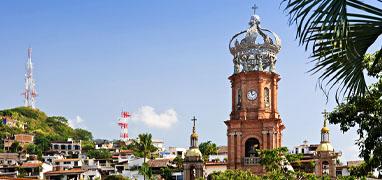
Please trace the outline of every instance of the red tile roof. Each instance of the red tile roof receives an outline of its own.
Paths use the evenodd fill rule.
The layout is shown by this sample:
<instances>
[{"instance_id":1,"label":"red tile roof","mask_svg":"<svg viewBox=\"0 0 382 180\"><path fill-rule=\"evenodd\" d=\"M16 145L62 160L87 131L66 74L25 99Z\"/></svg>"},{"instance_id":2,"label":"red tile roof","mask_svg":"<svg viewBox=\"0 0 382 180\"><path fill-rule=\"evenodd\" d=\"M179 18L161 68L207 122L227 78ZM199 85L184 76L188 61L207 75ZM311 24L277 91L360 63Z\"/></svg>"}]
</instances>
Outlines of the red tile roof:
<instances>
[{"instance_id":1,"label":"red tile roof","mask_svg":"<svg viewBox=\"0 0 382 180\"><path fill-rule=\"evenodd\" d=\"M155 167L153 168L158 167L156 168L161 167L167 167L170 163L172 159L152 159L154 160L150 160L147 162L150 167Z\"/></svg>"},{"instance_id":2,"label":"red tile roof","mask_svg":"<svg viewBox=\"0 0 382 180\"><path fill-rule=\"evenodd\" d=\"M133 151L131 150L120 150L121 153L133 153Z\"/></svg>"},{"instance_id":3,"label":"red tile roof","mask_svg":"<svg viewBox=\"0 0 382 180\"><path fill-rule=\"evenodd\" d=\"M17 178L4 176L0 176L0 180L25 180L38 179L37 177L35 178L31 178L33 177L29 178Z\"/></svg>"},{"instance_id":4,"label":"red tile roof","mask_svg":"<svg viewBox=\"0 0 382 180\"><path fill-rule=\"evenodd\" d=\"M76 159L56 159L52 161L57 162L65 162L76 161L80 161L80 159L78 158L74 158Z\"/></svg>"},{"instance_id":5,"label":"red tile roof","mask_svg":"<svg viewBox=\"0 0 382 180\"><path fill-rule=\"evenodd\" d=\"M42 162L26 162L22 164L21 167L28 168L33 168L42 166Z\"/></svg>"},{"instance_id":6,"label":"red tile roof","mask_svg":"<svg viewBox=\"0 0 382 180\"><path fill-rule=\"evenodd\" d=\"M83 170L79 168L72 168L74 169L66 170L53 171L45 172L44 174L48 175L52 175L67 174L80 174L86 172L86 170Z\"/></svg>"}]
</instances>

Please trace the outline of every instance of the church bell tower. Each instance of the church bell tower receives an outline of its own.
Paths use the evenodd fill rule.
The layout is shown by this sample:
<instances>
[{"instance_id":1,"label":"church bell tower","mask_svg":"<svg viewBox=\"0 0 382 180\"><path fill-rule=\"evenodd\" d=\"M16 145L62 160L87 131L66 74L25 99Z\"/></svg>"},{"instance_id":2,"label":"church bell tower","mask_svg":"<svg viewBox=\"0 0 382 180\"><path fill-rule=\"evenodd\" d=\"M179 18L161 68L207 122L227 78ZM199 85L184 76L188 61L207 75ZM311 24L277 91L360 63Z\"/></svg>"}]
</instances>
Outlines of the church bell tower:
<instances>
[{"instance_id":1,"label":"church bell tower","mask_svg":"<svg viewBox=\"0 0 382 180\"><path fill-rule=\"evenodd\" d=\"M269 30L260 27L260 17L255 14L256 6L253 7L254 12L249 23L249 28L233 36L229 44L230 51L233 56L234 72L229 78L232 90L232 109L229 120L225 121L227 128L228 150L228 169L245 169L257 174L263 174L263 168L259 163L257 149L272 149L280 147L282 142L282 130L285 128L278 112L277 96L278 92L278 82L281 78L276 72L275 64L276 64L276 56L281 48L281 41L277 34Z\"/></svg>"}]
</instances>

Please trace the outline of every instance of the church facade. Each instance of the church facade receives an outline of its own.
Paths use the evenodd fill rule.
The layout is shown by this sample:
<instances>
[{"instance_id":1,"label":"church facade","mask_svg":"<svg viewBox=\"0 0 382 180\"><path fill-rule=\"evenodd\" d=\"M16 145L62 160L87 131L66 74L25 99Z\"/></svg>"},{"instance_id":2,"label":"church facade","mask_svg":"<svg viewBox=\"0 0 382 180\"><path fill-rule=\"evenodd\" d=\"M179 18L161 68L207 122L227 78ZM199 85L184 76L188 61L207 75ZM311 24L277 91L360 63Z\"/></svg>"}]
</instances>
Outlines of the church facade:
<instances>
[{"instance_id":1,"label":"church facade","mask_svg":"<svg viewBox=\"0 0 382 180\"><path fill-rule=\"evenodd\" d=\"M227 127L228 155L227 169L242 169L249 170L256 174L263 174L263 168L259 163L259 158L257 153L257 149L272 149L281 147L282 143L282 132L285 127L278 112L277 96L278 92L278 83L281 78L275 71L276 56L281 48L281 41L276 33L260 27L260 17L254 13L250 20L248 29L239 33L234 35L229 44L230 51L233 56L234 72L229 78L232 90L232 108L229 120L225 121Z\"/></svg>"}]
</instances>

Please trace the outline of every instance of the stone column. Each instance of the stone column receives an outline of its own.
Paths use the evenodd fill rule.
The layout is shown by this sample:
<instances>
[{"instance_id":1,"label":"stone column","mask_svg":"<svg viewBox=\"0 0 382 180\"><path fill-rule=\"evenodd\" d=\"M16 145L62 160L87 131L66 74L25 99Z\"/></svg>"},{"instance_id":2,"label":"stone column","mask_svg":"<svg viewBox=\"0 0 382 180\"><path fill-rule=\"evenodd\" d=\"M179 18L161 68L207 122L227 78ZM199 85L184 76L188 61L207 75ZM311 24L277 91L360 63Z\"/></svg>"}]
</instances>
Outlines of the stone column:
<instances>
[{"instance_id":1,"label":"stone column","mask_svg":"<svg viewBox=\"0 0 382 180\"><path fill-rule=\"evenodd\" d=\"M336 159L332 159L332 160L328 162L330 162L329 166L330 164L329 170L330 168L329 173L330 171L330 177L333 179L337 178L336 177Z\"/></svg>"},{"instance_id":2,"label":"stone column","mask_svg":"<svg viewBox=\"0 0 382 180\"><path fill-rule=\"evenodd\" d=\"M233 157L234 161L234 169L237 169L238 168L237 165L238 148L236 147L238 146L237 141L237 135L235 131L233 137L235 138L233 138L234 140L234 144L233 142L234 146L234 159Z\"/></svg>"},{"instance_id":3,"label":"stone column","mask_svg":"<svg viewBox=\"0 0 382 180\"><path fill-rule=\"evenodd\" d=\"M234 169L235 165L234 164L236 156L235 158L234 153L235 149L234 144L234 136L232 132L231 133L227 133L228 139L228 146L229 150L228 157L228 168L230 169Z\"/></svg>"},{"instance_id":4,"label":"stone column","mask_svg":"<svg viewBox=\"0 0 382 180\"><path fill-rule=\"evenodd\" d=\"M264 110L265 105L264 104L264 87L265 87L264 83L265 83L263 79L262 80L262 76L259 76L260 79L259 80L258 99L259 110Z\"/></svg>"},{"instance_id":5,"label":"stone column","mask_svg":"<svg viewBox=\"0 0 382 180\"><path fill-rule=\"evenodd\" d=\"M242 155L242 149L243 145L242 140L242 133L240 132L236 132L237 144L237 162L241 168L242 164L243 158Z\"/></svg>"},{"instance_id":6,"label":"stone column","mask_svg":"<svg viewBox=\"0 0 382 180\"><path fill-rule=\"evenodd\" d=\"M272 81L271 84L271 107L275 114L276 113L278 112L277 105L277 92L278 88L277 81L277 76L274 76ZM277 118L276 116L275 118Z\"/></svg>"},{"instance_id":7,"label":"stone column","mask_svg":"<svg viewBox=\"0 0 382 180\"><path fill-rule=\"evenodd\" d=\"M272 130L269 131L270 140L269 149L273 149L275 145L275 140L274 142L275 136L274 131Z\"/></svg>"},{"instance_id":8,"label":"stone column","mask_svg":"<svg viewBox=\"0 0 382 180\"><path fill-rule=\"evenodd\" d=\"M268 142L267 144L268 138L267 139L268 136L268 131L264 130L262 132L262 148L264 149L268 149Z\"/></svg>"}]
</instances>

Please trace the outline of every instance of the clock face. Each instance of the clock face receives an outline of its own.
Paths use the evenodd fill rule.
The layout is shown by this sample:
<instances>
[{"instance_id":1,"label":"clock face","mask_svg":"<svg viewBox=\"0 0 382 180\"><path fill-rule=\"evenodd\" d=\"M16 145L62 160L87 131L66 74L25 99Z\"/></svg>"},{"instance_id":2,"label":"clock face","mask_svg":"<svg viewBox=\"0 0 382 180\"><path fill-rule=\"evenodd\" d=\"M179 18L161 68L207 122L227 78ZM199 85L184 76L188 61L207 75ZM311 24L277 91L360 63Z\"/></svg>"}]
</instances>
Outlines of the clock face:
<instances>
[{"instance_id":1,"label":"clock face","mask_svg":"<svg viewBox=\"0 0 382 180\"><path fill-rule=\"evenodd\" d=\"M255 100L257 97L257 92L254 90L249 90L247 94L247 95L248 100Z\"/></svg>"}]
</instances>

